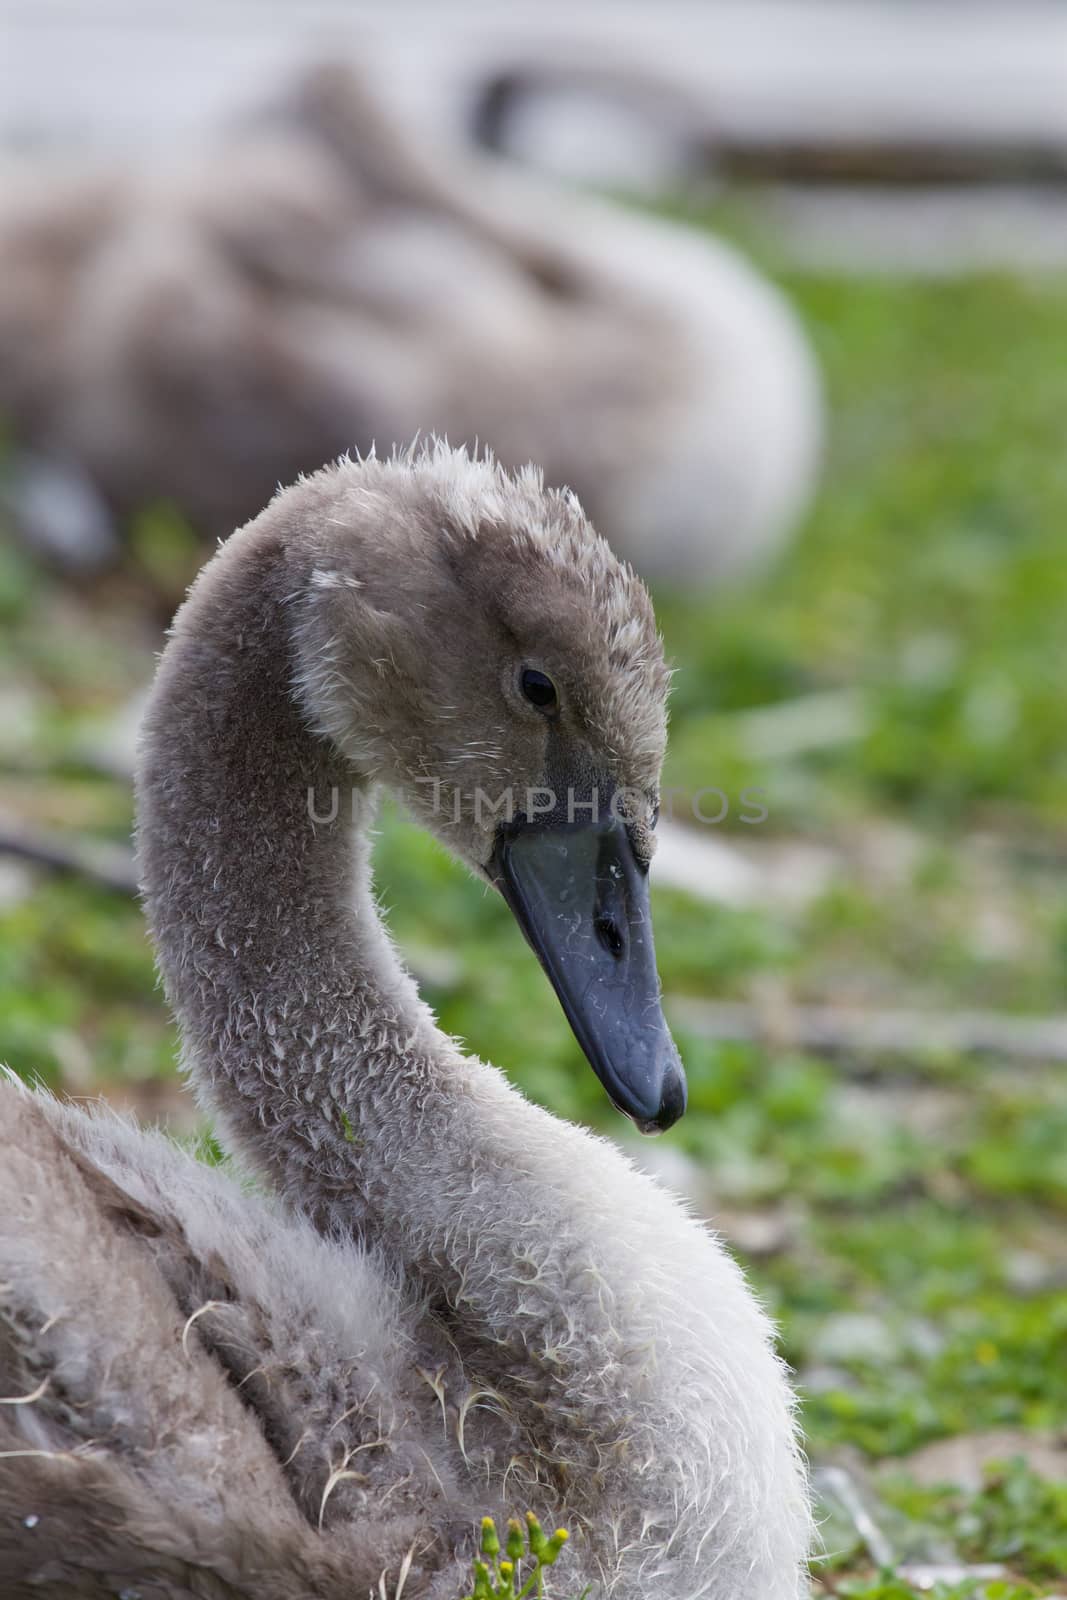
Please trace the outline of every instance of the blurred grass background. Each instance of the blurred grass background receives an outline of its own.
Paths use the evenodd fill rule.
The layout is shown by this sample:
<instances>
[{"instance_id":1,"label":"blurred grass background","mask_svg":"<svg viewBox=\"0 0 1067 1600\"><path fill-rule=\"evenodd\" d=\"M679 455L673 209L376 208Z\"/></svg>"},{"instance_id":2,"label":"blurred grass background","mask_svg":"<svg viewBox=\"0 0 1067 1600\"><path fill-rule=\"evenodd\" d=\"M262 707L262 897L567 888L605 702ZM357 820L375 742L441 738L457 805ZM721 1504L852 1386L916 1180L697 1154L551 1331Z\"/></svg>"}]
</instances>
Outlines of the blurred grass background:
<instances>
[{"instance_id":1,"label":"blurred grass background","mask_svg":"<svg viewBox=\"0 0 1067 1600\"><path fill-rule=\"evenodd\" d=\"M768 822L736 833L750 852L788 864L796 844L831 864L817 893L733 911L671 889L656 890L660 964L667 996L947 1011L979 1007L1027 1015L1059 1011L1067 983L1067 558L1067 278L839 278L784 270L733 201L728 224L783 282L804 315L824 365L833 418L824 489L807 527L780 564L743 594L655 597L676 674L668 784L765 788ZM774 1312L804 1393L803 1420L813 1460L861 1463L908 1526L951 1541L963 1559L1006 1564L1010 1578L948 1585L940 1594L1006 1600L1064 1590L1067 1556L1067 1474L1019 1462L992 1471L979 1491L931 1488L921 1452L947 1436L1003 1435L1006 1455L1056 1449L1067 1437L1067 1079L1060 1065L917 1051L914 1057L844 1062L746 1042L720 1043L678 1027L691 1085L690 1113L668 1142ZM79 595L58 586L10 543L0 544L0 810L115 842L129 836L129 791L85 753L151 670L164 618L200 556L173 511L148 507L135 532L132 572ZM174 1048L137 907L105 891L0 862L0 1059L66 1094L105 1095L187 1131L193 1113L175 1080ZM382 900L442 1022L545 1106L622 1135L508 913L393 813L385 814L378 853ZM897 1600L919 1593L902 1579L876 1576L856 1541L828 1525L828 1557L815 1565L817 1592ZM753 712L787 703L818 712L842 696L848 735L781 743L753 738Z\"/></svg>"}]
</instances>

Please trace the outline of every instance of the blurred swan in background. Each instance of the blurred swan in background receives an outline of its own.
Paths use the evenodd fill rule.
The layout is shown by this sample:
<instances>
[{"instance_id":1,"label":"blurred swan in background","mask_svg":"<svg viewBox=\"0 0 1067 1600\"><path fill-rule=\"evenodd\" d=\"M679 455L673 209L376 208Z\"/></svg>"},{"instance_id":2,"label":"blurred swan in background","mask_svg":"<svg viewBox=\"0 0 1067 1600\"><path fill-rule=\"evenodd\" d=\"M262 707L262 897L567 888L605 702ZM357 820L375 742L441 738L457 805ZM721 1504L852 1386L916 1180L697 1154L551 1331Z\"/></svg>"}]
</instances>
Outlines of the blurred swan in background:
<instances>
[{"instance_id":1,"label":"blurred swan in background","mask_svg":"<svg viewBox=\"0 0 1067 1600\"><path fill-rule=\"evenodd\" d=\"M328 66L307 71L284 100L178 168L48 172L40 160L9 169L0 186L0 412L22 453L13 488L15 516L31 539L71 564L91 567L118 551L115 529L144 504L173 501L206 538L221 536L251 516L278 483L348 450L386 449L422 430L489 445L507 465L537 460L550 482L574 488L617 550L650 576L692 580L732 577L770 558L804 511L815 478L822 425L818 380L807 343L785 300L731 248L705 234L546 185L515 167L476 151L429 151L383 112L354 69Z\"/></svg>"}]
</instances>

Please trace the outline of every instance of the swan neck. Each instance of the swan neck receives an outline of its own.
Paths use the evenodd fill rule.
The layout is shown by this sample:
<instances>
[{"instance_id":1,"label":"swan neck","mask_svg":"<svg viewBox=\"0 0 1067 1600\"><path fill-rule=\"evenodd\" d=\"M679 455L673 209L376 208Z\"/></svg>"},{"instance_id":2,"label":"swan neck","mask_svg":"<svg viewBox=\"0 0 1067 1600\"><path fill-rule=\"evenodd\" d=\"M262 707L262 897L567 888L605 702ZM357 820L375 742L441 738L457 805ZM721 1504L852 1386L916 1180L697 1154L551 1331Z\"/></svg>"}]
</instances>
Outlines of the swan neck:
<instances>
[{"instance_id":1,"label":"swan neck","mask_svg":"<svg viewBox=\"0 0 1067 1600\"><path fill-rule=\"evenodd\" d=\"M286 544L263 537L251 543L252 528L235 537L199 579L175 626L145 721L138 779L138 843L144 900L165 986L181 1031L185 1065L227 1144L308 1210L329 1212L342 1192L349 1224L358 1214L359 1182L387 1114L403 1123L403 1105L437 1079L436 1064L446 1046L380 923L372 892L367 831L374 809L374 791L330 741L313 732L292 688L298 659L290 621L298 612L292 599L307 579Z\"/></svg>"}]
</instances>

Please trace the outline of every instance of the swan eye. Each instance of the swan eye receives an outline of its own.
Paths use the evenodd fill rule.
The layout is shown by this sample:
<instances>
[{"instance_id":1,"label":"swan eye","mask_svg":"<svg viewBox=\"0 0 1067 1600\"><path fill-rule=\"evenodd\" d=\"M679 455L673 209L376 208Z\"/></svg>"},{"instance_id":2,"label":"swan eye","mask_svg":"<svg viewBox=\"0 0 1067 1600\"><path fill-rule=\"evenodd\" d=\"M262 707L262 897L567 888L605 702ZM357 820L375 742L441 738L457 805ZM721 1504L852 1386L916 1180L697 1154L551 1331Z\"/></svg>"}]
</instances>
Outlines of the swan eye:
<instances>
[{"instance_id":1,"label":"swan eye","mask_svg":"<svg viewBox=\"0 0 1067 1600\"><path fill-rule=\"evenodd\" d=\"M555 709L558 704L557 691L551 679L545 674L535 669L527 668L521 672L520 685L522 693L528 702L540 710L547 711Z\"/></svg>"}]
</instances>

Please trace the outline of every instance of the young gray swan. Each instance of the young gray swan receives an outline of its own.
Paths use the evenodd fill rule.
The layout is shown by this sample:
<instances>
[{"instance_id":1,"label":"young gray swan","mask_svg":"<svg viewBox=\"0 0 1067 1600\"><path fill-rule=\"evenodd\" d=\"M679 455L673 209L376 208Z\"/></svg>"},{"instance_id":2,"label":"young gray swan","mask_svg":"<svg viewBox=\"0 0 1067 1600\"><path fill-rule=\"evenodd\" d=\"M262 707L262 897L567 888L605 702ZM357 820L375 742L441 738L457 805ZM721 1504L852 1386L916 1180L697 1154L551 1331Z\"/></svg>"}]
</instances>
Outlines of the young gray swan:
<instances>
[{"instance_id":1,"label":"young gray swan","mask_svg":"<svg viewBox=\"0 0 1067 1600\"><path fill-rule=\"evenodd\" d=\"M173 627L145 722L138 785L140 858L146 906L190 1073L229 1150L283 1198L268 1204L154 1135L4 1083L0 1219L0 1574L6 1600L409 1597L455 1600L465 1588L477 1516L530 1509L573 1533L558 1591L640 1600L797 1600L810 1516L787 1384L765 1318L721 1243L610 1144L541 1111L438 1029L383 930L371 891L368 833L377 785L389 787L467 866L502 890L553 983L585 1052L614 1102L646 1130L668 1126L684 1110L684 1077L660 1009L648 916L647 872L664 740L667 675L647 593L590 527L573 496L437 445L393 461L344 462L284 490L207 565Z\"/></svg>"}]
</instances>

